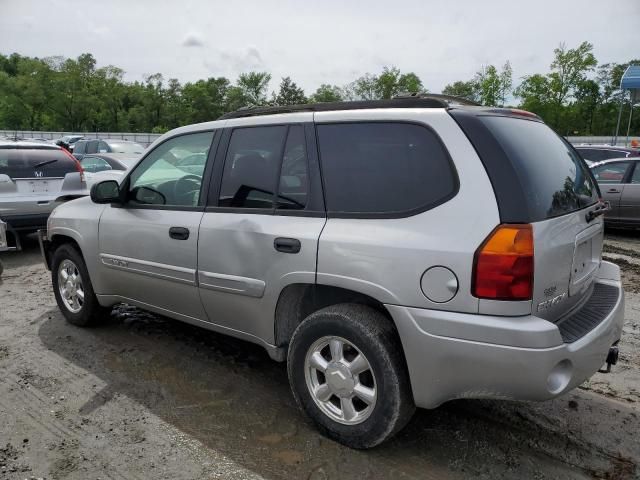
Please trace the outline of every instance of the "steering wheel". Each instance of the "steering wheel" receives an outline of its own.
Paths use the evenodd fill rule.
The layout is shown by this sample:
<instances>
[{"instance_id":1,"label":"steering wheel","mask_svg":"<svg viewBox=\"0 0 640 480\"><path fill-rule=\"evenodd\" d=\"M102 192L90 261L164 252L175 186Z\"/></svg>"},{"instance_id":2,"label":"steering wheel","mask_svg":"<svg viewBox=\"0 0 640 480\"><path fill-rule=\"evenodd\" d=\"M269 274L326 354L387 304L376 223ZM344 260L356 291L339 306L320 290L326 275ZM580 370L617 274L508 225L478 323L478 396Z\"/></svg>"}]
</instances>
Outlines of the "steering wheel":
<instances>
[{"instance_id":1,"label":"steering wheel","mask_svg":"<svg viewBox=\"0 0 640 480\"><path fill-rule=\"evenodd\" d=\"M173 195L178 205L193 205L193 200L195 199L195 195L200 191L202 179L199 175L188 174L175 181L173 185ZM189 200L188 202L184 202L181 200Z\"/></svg>"}]
</instances>

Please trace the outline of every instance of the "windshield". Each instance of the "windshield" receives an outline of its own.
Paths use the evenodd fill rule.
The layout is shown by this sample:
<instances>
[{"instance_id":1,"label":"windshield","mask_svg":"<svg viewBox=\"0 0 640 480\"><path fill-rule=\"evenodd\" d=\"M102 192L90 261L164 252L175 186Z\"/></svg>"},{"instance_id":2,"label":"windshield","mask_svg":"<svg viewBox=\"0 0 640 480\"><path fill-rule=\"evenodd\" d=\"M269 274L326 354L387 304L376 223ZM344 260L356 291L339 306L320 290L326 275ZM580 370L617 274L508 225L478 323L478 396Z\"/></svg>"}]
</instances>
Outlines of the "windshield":
<instances>
[{"instance_id":1,"label":"windshield","mask_svg":"<svg viewBox=\"0 0 640 480\"><path fill-rule=\"evenodd\" d=\"M142 145L134 142L109 142L109 145L113 153L143 153L145 149Z\"/></svg>"}]
</instances>

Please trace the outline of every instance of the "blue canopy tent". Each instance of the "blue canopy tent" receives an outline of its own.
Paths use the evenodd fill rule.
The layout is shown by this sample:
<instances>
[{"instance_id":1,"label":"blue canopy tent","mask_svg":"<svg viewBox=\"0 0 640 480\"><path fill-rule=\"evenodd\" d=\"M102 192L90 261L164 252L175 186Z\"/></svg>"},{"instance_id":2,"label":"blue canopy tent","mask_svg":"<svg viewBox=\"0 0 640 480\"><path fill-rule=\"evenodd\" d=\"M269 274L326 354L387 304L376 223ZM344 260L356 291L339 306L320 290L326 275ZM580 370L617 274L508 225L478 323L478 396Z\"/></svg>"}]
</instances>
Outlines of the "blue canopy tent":
<instances>
[{"instance_id":1,"label":"blue canopy tent","mask_svg":"<svg viewBox=\"0 0 640 480\"><path fill-rule=\"evenodd\" d=\"M640 65L630 65L623 74L620 87L622 91L629 90L630 92L630 111L627 132L627 136L626 143L628 143L629 136L634 104L640 102ZM613 144L615 145L617 142L625 95L621 96L621 101L615 136Z\"/></svg>"}]
</instances>

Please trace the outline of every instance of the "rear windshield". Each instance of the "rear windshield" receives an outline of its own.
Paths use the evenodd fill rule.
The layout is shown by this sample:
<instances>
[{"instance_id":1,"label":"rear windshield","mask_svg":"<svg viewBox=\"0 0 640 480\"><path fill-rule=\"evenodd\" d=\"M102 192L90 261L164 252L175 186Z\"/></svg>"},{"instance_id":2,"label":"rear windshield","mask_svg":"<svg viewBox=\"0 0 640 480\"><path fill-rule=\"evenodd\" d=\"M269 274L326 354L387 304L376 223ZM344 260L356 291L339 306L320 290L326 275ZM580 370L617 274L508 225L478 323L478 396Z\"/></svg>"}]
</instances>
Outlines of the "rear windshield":
<instances>
[{"instance_id":1,"label":"rear windshield","mask_svg":"<svg viewBox=\"0 0 640 480\"><path fill-rule=\"evenodd\" d=\"M13 179L20 178L63 177L68 173L77 171L76 163L60 149L15 148L14 148L0 148L0 174L5 174Z\"/></svg>"},{"instance_id":2,"label":"rear windshield","mask_svg":"<svg viewBox=\"0 0 640 480\"><path fill-rule=\"evenodd\" d=\"M138 143L130 142L109 142L109 145L113 153L144 153L144 147Z\"/></svg>"},{"instance_id":3,"label":"rear windshield","mask_svg":"<svg viewBox=\"0 0 640 480\"><path fill-rule=\"evenodd\" d=\"M520 181L530 214L537 220L560 216L586 207L597 202L599 194L594 181L584 161L571 146L546 125L541 122L510 117L492 116L482 116L481 121L494 136L511 162Z\"/></svg>"}]
</instances>

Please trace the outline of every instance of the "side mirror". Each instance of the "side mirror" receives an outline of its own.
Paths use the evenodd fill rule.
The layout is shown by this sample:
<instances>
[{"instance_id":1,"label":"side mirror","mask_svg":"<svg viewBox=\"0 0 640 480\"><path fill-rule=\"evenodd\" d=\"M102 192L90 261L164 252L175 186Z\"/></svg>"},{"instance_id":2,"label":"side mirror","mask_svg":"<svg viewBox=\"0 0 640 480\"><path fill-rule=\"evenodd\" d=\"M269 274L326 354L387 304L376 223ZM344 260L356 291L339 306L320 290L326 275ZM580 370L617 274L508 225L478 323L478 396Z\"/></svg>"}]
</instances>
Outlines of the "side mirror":
<instances>
[{"instance_id":1,"label":"side mirror","mask_svg":"<svg viewBox=\"0 0 640 480\"><path fill-rule=\"evenodd\" d=\"M100 182L93 185L90 191L90 195L91 199L94 203L101 204L120 203L120 188L118 182L114 180L107 180Z\"/></svg>"}]
</instances>

